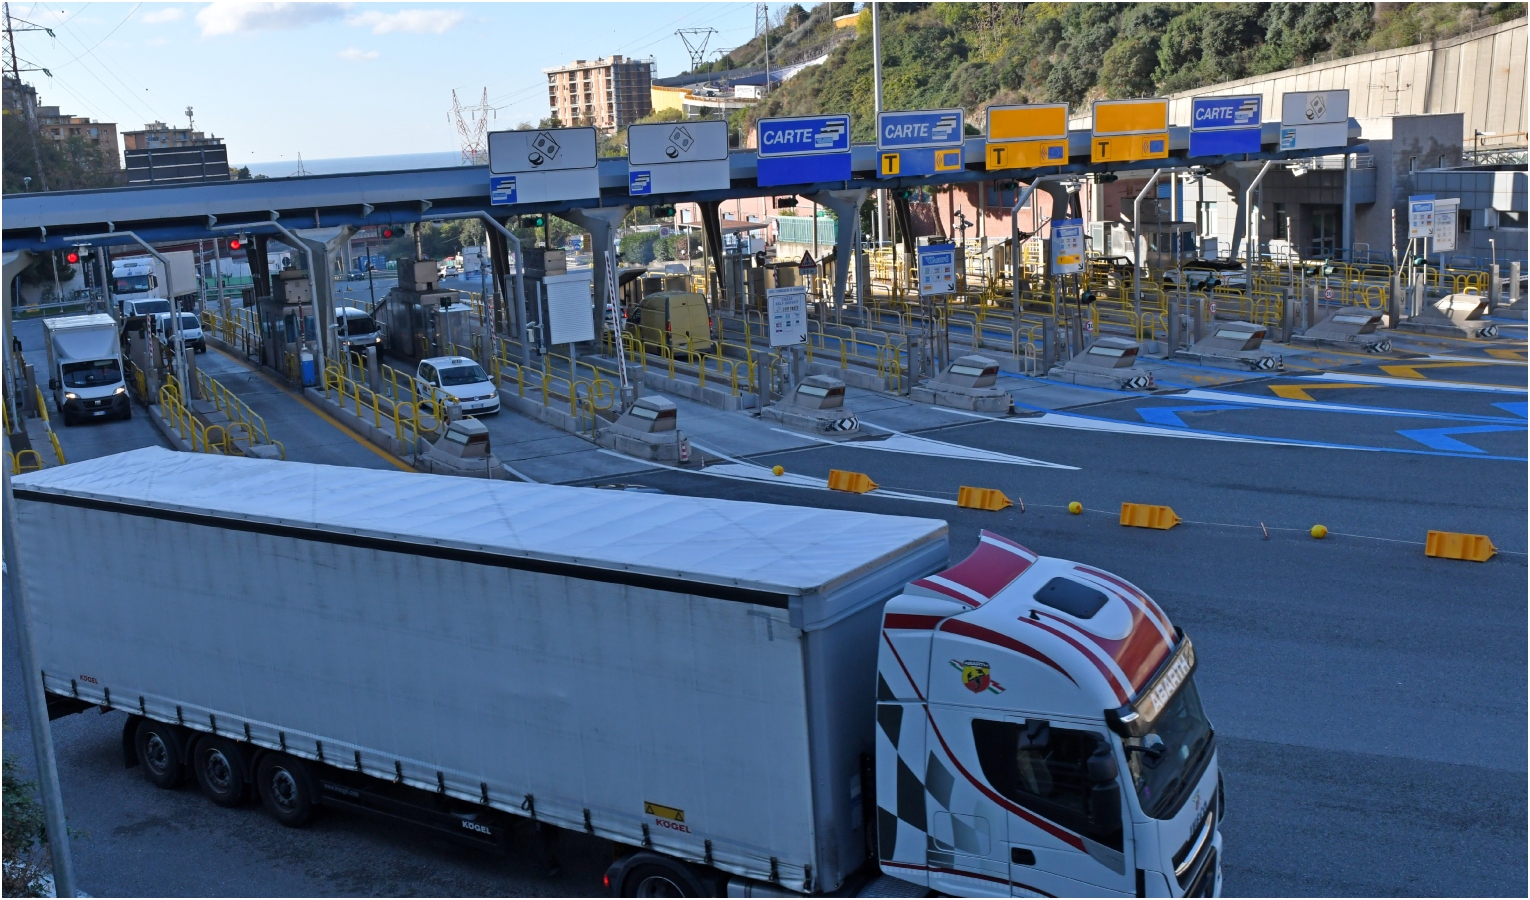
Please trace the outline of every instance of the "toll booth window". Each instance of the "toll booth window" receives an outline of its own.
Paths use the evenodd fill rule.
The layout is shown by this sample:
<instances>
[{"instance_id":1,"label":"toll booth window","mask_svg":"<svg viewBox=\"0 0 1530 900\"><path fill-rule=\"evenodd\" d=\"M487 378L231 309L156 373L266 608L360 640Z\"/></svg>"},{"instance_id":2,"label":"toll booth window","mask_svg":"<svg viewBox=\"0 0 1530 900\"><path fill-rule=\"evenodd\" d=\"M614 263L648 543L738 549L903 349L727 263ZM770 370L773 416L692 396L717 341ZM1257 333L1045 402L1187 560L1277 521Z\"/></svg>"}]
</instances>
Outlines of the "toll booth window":
<instances>
[{"instance_id":1,"label":"toll booth window","mask_svg":"<svg viewBox=\"0 0 1530 900\"><path fill-rule=\"evenodd\" d=\"M956 364L952 364L949 371L953 374L969 377L979 377L990 374L996 374L997 369L982 369L975 367Z\"/></svg>"},{"instance_id":2,"label":"toll booth window","mask_svg":"<svg viewBox=\"0 0 1530 900\"><path fill-rule=\"evenodd\" d=\"M1337 324L1364 325L1372 321L1372 316L1346 315L1334 315L1332 321Z\"/></svg>"},{"instance_id":3,"label":"toll booth window","mask_svg":"<svg viewBox=\"0 0 1530 900\"><path fill-rule=\"evenodd\" d=\"M973 719L972 727L974 742L983 776L996 791L1017 805L1116 851L1123 848L1122 817L1113 751L1103 736L1093 732L1053 726L1043 720L1012 722Z\"/></svg>"},{"instance_id":4,"label":"toll booth window","mask_svg":"<svg viewBox=\"0 0 1530 900\"><path fill-rule=\"evenodd\" d=\"M1087 619L1096 614L1108 601L1107 596L1100 591L1082 583L1065 577L1055 577L1034 593L1034 599L1038 602L1076 618Z\"/></svg>"},{"instance_id":5,"label":"toll booth window","mask_svg":"<svg viewBox=\"0 0 1530 900\"><path fill-rule=\"evenodd\" d=\"M64 387L80 388L112 384L122 380L118 361L113 358L88 362L66 363L62 366L63 381Z\"/></svg>"},{"instance_id":6,"label":"toll booth window","mask_svg":"<svg viewBox=\"0 0 1530 900\"><path fill-rule=\"evenodd\" d=\"M1095 345L1088 350L1089 354L1114 358L1119 358L1125 355L1126 351L1120 348L1108 347L1099 345Z\"/></svg>"},{"instance_id":7,"label":"toll booth window","mask_svg":"<svg viewBox=\"0 0 1530 900\"><path fill-rule=\"evenodd\" d=\"M639 406L634 406L629 413L637 417L652 421L657 419L659 415L658 411Z\"/></svg>"},{"instance_id":8,"label":"toll booth window","mask_svg":"<svg viewBox=\"0 0 1530 900\"><path fill-rule=\"evenodd\" d=\"M1226 328L1217 330L1215 337L1219 338L1245 341L1255 337L1263 338L1264 334L1263 331L1246 331Z\"/></svg>"},{"instance_id":9,"label":"toll booth window","mask_svg":"<svg viewBox=\"0 0 1530 900\"><path fill-rule=\"evenodd\" d=\"M489 381L488 376L478 364L474 363L440 369L440 382L442 387L458 386Z\"/></svg>"},{"instance_id":10,"label":"toll booth window","mask_svg":"<svg viewBox=\"0 0 1530 900\"><path fill-rule=\"evenodd\" d=\"M829 394L829 390L818 386L803 383L798 386L797 391L802 394L815 397L827 397Z\"/></svg>"}]
</instances>

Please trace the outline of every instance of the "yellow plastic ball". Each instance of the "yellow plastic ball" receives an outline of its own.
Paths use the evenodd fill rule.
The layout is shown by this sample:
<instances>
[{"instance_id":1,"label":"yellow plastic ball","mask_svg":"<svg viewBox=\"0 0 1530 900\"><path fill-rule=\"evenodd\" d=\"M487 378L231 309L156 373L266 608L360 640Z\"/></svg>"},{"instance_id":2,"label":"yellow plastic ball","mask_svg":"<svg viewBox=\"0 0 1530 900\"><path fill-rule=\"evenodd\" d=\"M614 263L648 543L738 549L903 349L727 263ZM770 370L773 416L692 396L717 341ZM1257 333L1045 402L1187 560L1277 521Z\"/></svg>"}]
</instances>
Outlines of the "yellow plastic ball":
<instances>
[{"instance_id":1,"label":"yellow plastic ball","mask_svg":"<svg viewBox=\"0 0 1530 900\"><path fill-rule=\"evenodd\" d=\"M1324 525L1318 524L1311 527L1309 534L1316 539L1321 539L1327 536L1328 530Z\"/></svg>"},{"instance_id":2,"label":"yellow plastic ball","mask_svg":"<svg viewBox=\"0 0 1530 900\"><path fill-rule=\"evenodd\" d=\"M1083 507L1081 503L1077 501L1073 501L1068 504L1068 511L1072 514L1081 514L1083 510Z\"/></svg>"},{"instance_id":3,"label":"yellow plastic ball","mask_svg":"<svg viewBox=\"0 0 1530 900\"><path fill-rule=\"evenodd\" d=\"M772 474L778 477L784 475L785 471L784 467L780 465L775 465L771 470Z\"/></svg>"}]
</instances>

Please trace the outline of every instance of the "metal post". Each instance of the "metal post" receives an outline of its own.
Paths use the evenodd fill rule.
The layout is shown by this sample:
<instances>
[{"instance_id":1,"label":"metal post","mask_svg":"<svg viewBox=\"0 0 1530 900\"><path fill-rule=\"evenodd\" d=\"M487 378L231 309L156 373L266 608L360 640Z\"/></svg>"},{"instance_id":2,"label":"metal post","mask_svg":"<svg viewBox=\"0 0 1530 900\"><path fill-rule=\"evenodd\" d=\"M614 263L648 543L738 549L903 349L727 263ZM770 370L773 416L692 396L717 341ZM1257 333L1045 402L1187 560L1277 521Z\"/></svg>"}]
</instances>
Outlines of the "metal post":
<instances>
[{"instance_id":1,"label":"metal post","mask_svg":"<svg viewBox=\"0 0 1530 900\"><path fill-rule=\"evenodd\" d=\"M879 2L871 2L873 47L873 65L874 113L878 116L883 110L881 51L879 17ZM884 241L887 231L884 190L877 190L877 238L879 250Z\"/></svg>"},{"instance_id":2,"label":"metal post","mask_svg":"<svg viewBox=\"0 0 1530 900\"><path fill-rule=\"evenodd\" d=\"M213 240L215 271L215 276L217 284L218 300L221 315L226 319L231 315L226 294L223 275L221 269L221 249L218 244L219 240L216 236Z\"/></svg>"},{"instance_id":3,"label":"metal post","mask_svg":"<svg viewBox=\"0 0 1530 900\"><path fill-rule=\"evenodd\" d=\"M1353 224L1354 208L1352 188L1354 155L1347 153L1343 155L1344 165L1344 197L1342 231L1343 251L1343 258L1348 262L1353 262ZM1288 238L1291 236L1288 230Z\"/></svg>"},{"instance_id":4,"label":"metal post","mask_svg":"<svg viewBox=\"0 0 1530 900\"><path fill-rule=\"evenodd\" d=\"M277 230L289 243L304 254L311 288L316 325L315 358L317 380L322 391L326 383L327 374L326 349L325 345L331 323L325 320L321 306L318 288L318 271L315 265L311 248L289 230L272 219L267 223ZM301 354L300 352L298 370L299 380L301 384ZM332 307L329 318L333 318Z\"/></svg>"},{"instance_id":5,"label":"metal post","mask_svg":"<svg viewBox=\"0 0 1530 900\"><path fill-rule=\"evenodd\" d=\"M1134 200L1133 211L1133 302L1135 321L1141 323L1140 275L1143 263L1143 241L1140 218L1141 204L1160 176L1165 170L1157 169L1152 174Z\"/></svg>"},{"instance_id":6,"label":"metal post","mask_svg":"<svg viewBox=\"0 0 1530 900\"><path fill-rule=\"evenodd\" d=\"M1021 314L1021 301L1020 286L1018 213L1040 184L1045 182L1061 180L1058 176L1043 176L1033 180L1017 197L1016 202L1011 211L1010 267L1011 271L1013 311L1015 321L1018 326Z\"/></svg>"},{"instance_id":7,"label":"metal post","mask_svg":"<svg viewBox=\"0 0 1530 900\"><path fill-rule=\"evenodd\" d=\"M63 806L41 669L37 663L34 630L23 571L23 562L15 534L16 514L9 468L3 467L3 556L5 564L4 594L11 604L13 621L18 631L17 637L31 736L39 777L39 786L44 812L55 892L58 897L76 897L70 840ZM8 437L3 441L6 451L11 452Z\"/></svg>"},{"instance_id":8,"label":"metal post","mask_svg":"<svg viewBox=\"0 0 1530 900\"><path fill-rule=\"evenodd\" d=\"M1260 216L1253 212L1253 196L1263 179L1274 164L1274 160L1267 159L1245 193L1244 213L1246 218L1245 261L1245 291L1252 295L1253 283L1253 265L1258 252L1259 239L1258 230Z\"/></svg>"}]
</instances>

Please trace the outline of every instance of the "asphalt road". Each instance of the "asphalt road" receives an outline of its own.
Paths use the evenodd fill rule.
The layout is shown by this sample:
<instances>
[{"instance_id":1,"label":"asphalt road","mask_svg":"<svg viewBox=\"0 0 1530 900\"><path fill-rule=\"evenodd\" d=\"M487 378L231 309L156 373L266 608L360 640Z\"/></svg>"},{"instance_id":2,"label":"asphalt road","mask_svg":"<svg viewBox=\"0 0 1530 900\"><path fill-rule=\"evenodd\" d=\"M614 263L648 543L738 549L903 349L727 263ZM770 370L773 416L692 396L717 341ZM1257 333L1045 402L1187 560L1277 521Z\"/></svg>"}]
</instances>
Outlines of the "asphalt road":
<instances>
[{"instance_id":1,"label":"asphalt road","mask_svg":"<svg viewBox=\"0 0 1530 900\"><path fill-rule=\"evenodd\" d=\"M964 557L985 527L1039 551L1110 569L1147 589L1197 643L1201 692L1219 735L1228 799L1224 869L1228 895L1525 895L1527 887L1526 431L1522 343L1519 364L1482 363L1397 375L1372 364L1342 373L1409 383L1340 381L1301 398L1291 394L1317 383L1290 376L1246 382L1209 398L1191 394L1128 398L1102 391L1099 403L1058 413L994 421L951 415L951 425L918 435L959 448L982 448L1072 468L1008 465L951 458L932 443L920 454L889 452L895 441L877 440L758 455L754 480L659 469L623 478L677 493L943 517L951 523L953 559ZM440 843L413 829L332 813L302 832L283 829L256 807L225 811L189 790L161 792L121 765L120 715L90 712L53 723L70 822L84 832L74 847L81 887L95 895L594 894L611 848L573 833L561 837L562 872L549 876L540 842L528 833L506 858ZM767 473L777 463L795 475L824 478L832 467L864 472L879 484L928 501L787 487ZM1424 558L1422 543L1429 528L1489 534L1502 552L1482 564ZM1121 501L1168 504L1186 521L1168 532L1123 528L1116 521ZM947 506L962 485L999 488L1025 504L994 513ZM7 746L27 747L8 619L3 705L15 726ZM1321 542L1306 534L1318 522L1332 532ZM1065 511L1073 499L1086 506L1081 516Z\"/></svg>"}]
</instances>

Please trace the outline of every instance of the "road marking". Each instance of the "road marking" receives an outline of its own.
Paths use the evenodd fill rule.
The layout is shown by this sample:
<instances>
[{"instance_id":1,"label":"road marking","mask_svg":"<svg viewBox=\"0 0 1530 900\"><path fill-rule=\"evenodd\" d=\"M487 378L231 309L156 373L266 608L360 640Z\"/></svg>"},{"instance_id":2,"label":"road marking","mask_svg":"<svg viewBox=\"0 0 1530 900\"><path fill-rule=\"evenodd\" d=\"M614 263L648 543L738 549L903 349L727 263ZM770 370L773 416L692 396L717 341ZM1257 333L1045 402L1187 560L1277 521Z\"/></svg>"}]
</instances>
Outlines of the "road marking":
<instances>
[{"instance_id":1,"label":"road marking","mask_svg":"<svg viewBox=\"0 0 1530 900\"><path fill-rule=\"evenodd\" d=\"M210 347L224 357L242 366L268 382L312 412L324 421L354 440L359 444L402 471L418 473L417 470L382 450L317 407L301 395L293 394L287 386L275 380L273 376L216 347Z\"/></svg>"},{"instance_id":2,"label":"road marking","mask_svg":"<svg viewBox=\"0 0 1530 900\"><path fill-rule=\"evenodd\" d=\"M1525 431L1527 427L1520 425L1486 425L1446 428L1411 430L1398 430L1397 433L1437 450L1465 453L1484 454L1484 450L1455 439L1449 435L1460 434L1487 433L1510 431Z\"/></svg>"},{"instance_id":3,"label":"road marking","mask_svg":"<svg viewBox=\"0 0 1530 900\"><path fill-rule=\"evenodd\" d=\"M1332 403L1278 399L1220 391L1194 389L1173 396L1177 399L1186 399L1283 409L1412 418L1494 422L1504 421L1504 417L1459 413L1450 413L1382 407L1371 407ZM1307 385L1308 389L1322 388L1327 385ZM1377 387L1377 385L1348 385L1354 387ZM1494 406L1506 407L1505 403ZM1275 387L1296 387L1292 386L1270 386ZM1333 385L1339 388L1346 385Z\"/></svg>"},{"instance_id":4,"label":"road marking","mask_svg":"<svg viewBox=\"0 0 1530 900\"><path fill-rule=\"evenodd\" d=\"M1431 355L1427 359L1432 362L1457 362L1465 364L1488 366L1516 366L1522 368L1526 367L1524 357L1509 357L1483 358L1437 355ZM1520 351L1500 351L1496 353L1515 353ZM1488 350L1486 352L1492 354L1495 350Z\"/></svg>"},{"instance_id":5,"label":"road marking","mask_svg":"<svg viewBox=\"0 0 1530 900\"><path fill-rule=\"evenodd\" d=\"M1179 412L1205 412L1227 410L1250 409L1247 405L1208 404L1203 406L1146 407L1136 407L1135 410L1144 421L1160 425L1179 428L1190 427L1178 416Z\"/></svg>"},{"instance_id":6,"label":"road marking","mask_svg":"<svg viewBox=\"0 0 1530 900\"><path fill-rule=\"evenodd\" d=\"M1523 394L1527 392L1527 388L1466 382L1374 376L1351 374L1325 373L1317 375L1303 377L1323 381L1349 381L1397 387Z\"/></svg>"},{"instance_id":7,"label":"road marking","mask_svg":"<svg viewBox=\"0 0 1530 900\"><path fill-rule=\"evenodd\" d=\"M687 469L660 463L653 465L679 472L706 475L734 480L754 481L791 487L828 491L827 480L791 473L776 476L769 468L740 460L716 450L697 444L694 440L690 443L693 448L726 460L725 464L711 465L698 469ZM875 496L954 506L956 501L877 488L860 496ZM621 456L614 451L601 450L606 453Z\"/></svg>"},{"instance_id":8,"label":"road marking","mask_svg":"<svg viewBox=\"0 0 1530 900\"><path fill-rule=\"evenodd\" d=\"M1380 370L1395 377L1419 379L1425 379L1429 377L1419 373L1419 369L1450 368L1457 368L1466 366L1495 365L1491 362L1474 360L1466 362L1446 362L1414 363L1406 365L1379 365Z\"/></svg>"},{"instance_id":9,"label":"road marking","mask_svg":"<svg viewBox=\"0 0 1530 900\"><path fill-rule=\"evenodd\" d=\"M1077 471L1078 467L980 449L911 435L861 421L861 425L892 435L883 441L835 441L778 428L771 428L775 432L805 438L819 444L850 447L888 452L1014 465L1031 466Z\"/></svg>"},{"instance_id":10,"label":"road marking","mask_svg":"<svg viewBox=\"0 0 1530 900\"><path fill-rule=\"evenodd\" d=\"M1375 385L1370 385L1354 383L1336 383L1321 385L1268 385L1271 391L1280 397L1287 399L1317 402L1306 391L1320 389L1360 388L1375 387Z\"/></svg>"},{"instance_id":11,"label":"road marking","mask_svg":"<svg viewBox=\"0 0 1530 900\"><path fill-rule=\"evenodd\" d=\"M1511 360L1521 362L1526 362L1526 350L1500 349L1490 348L1485 350L1487 354L1496 358L1504 360Z\"/></svg>"}]
</instances>

